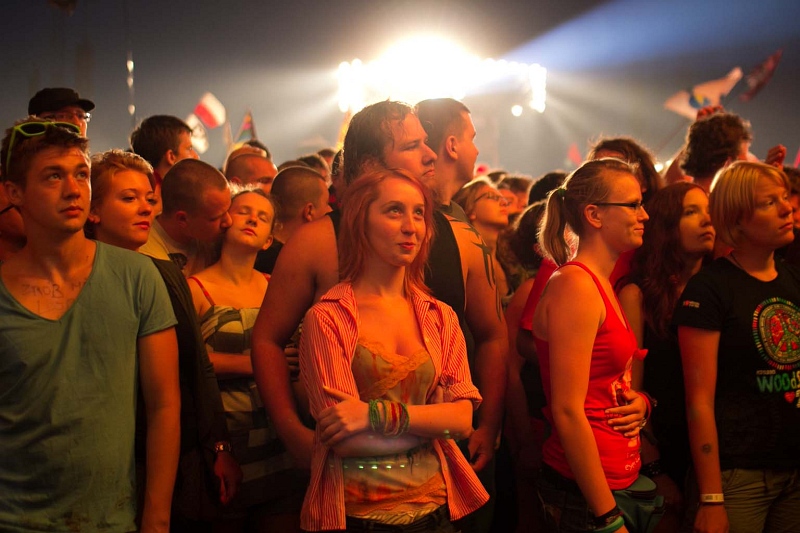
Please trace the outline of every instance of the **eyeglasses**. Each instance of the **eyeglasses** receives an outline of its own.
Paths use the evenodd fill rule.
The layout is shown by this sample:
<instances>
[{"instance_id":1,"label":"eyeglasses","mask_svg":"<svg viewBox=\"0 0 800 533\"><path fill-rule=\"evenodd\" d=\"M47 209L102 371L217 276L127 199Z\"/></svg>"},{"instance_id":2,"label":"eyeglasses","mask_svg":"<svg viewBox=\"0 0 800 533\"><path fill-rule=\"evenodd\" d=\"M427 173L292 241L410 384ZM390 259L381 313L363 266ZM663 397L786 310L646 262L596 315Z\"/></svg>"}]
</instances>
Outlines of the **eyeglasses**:
<instances>
[{"instance_id":1,"label":"eyeglasses","mask_svg":"<svg viewBox=\"0 0 800 533\"><path fill-rule=\"evenodd\" d=\"M82 134L79 126L72 123L66 122L27 122L13 126L7 149L7 155L5 167L5 172L6 176L10 175L10 163L14 145L18 133L27 138L43 135L49 127L59 127L68 129L78 135Z\"/></svg>"},{"instance_id":2,"label":"eyeglasses","mask_svg":"<svg viewBox=\"0 0 800 533\"><path fill-rule=\"evenodd\" d=\"M626 207L632 209L636 212L644 208L643 202L639 201L635 202L597 202L592 205L601 206L613 206Z\"/></svg>"},{"instance_id":3,"label":"eyeglasses","mask_svg":"<svg viewBox=\"0 0 800 533\"><path fill-rule=\"evenodd\" d=\"M14 204L10 204L4 208L0 210L0 216L4 215L6 213L12 209L18 209L18 207Z\"/></svg>"},{"instance_id":4,"label":"eyeglasses","mask_svg":"<svg viewBox=\"0 0 800 533\"><path fill-rule=\"evenodd\" d=\"M63 122L68 122L72 118L89 123L91 119L91 113L76 111L58 111L60 112L45 113L38 116L45 119Z\"/></svg>"},{"instance_id":5,"label":"eyeglasses","mask_svg":"<svg viewBox=\"0 0 800 533\"><path fill-rule=\"evenodd\" d=\"M476 202L481 199L486 198L492 201L495 201L499 203L499 205L504 207L509 205L510 201L504 197L494 193L488 192L478 196L475 200Z\"/></svg>"}]
</instances>

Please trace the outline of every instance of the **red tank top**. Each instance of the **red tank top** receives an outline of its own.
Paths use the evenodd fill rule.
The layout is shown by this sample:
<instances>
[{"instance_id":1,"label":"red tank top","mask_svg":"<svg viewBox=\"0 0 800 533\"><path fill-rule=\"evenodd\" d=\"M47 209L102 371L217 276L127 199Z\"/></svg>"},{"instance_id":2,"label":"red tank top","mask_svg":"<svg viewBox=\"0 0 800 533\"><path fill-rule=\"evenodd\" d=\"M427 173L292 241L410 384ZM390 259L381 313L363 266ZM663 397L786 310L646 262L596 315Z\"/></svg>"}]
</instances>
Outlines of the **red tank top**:
<instances>
[{"instance_id":1,"label":"red tank top","mask_svg":"<svg viewBox=\"0 0 800 533\"><path fill-rule=\"evenodd\" d=\"M621 393L630 389L632 358L644 357L644 351L638 349L636 338L626 322L621 321L594 273L581 263L569 262L564 265L575 265L589 273L604 301L606 316L596 335L591 358L589 382L584 408L595 438L603 469L610 488L616 490L628 487L637 479L641 464L639 452L640 446L639 437L629 438L614 430L607 423L606 409L620 405L617 398L622 399ZM557 431L554 425L550 408L546 406L544 413L552 428L552 434L543 445L543 460L567 479L576 479L568 463ZM544 391L549 406L551 398L549 343L534 336L540 364Z\"/></svg>"}]
</instances>

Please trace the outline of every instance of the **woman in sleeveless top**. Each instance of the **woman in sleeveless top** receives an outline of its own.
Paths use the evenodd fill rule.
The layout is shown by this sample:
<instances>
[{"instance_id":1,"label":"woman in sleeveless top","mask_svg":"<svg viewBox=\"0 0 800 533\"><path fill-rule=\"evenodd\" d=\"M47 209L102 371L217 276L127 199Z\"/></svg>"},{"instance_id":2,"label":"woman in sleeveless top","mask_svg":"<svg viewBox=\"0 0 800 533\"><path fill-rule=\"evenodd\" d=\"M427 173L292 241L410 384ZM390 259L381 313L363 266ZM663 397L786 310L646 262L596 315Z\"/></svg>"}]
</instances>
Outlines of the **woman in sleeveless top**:
<instances>
[{"instance_id":1,"label":"woman in sleeveless top","mask_svg":"<svg viewBox=\"0 0 800 533\"><path fill-rule=\"evenodd\" d=\"M642 245L643 223L648 217L642 206L641 189L628 164L617 159L602 159L585 163L568 177L563 186L550 194L542 224L540 243L545 253L560 267L549 280L533 317L533 329L547 404L545 414L554 430L543 446L543 467L539 490L549 528L553 531L627 531L612 491L629 487L637 478L640 463L638 434L646 409L646 400L630 389L630 371L633 358L639 354L636 339L625 318L609 281L609 277L620 254ZM574 243L578 248L573 260L568 262ZM575 238L571 243L565 238L567 228Z\"/></svg>"},{"instance_id":2,"label":"woman in sleeveless top","mask_svg":"<svg viewBox=\"0 0 800 533\"><path fill-rule=\"evenodd\" d=\"M244 476L239 492L224 511L223 518L215 523L215 531L273 530L290 531L298 529L297 515L291 516L291 502L284 502L284 497L291 494L292 464L267 417L254 381L250 353L250 337L267 285L267 277L253 268L257 252L270 246L275 211L271 201L259 188L235 194L229 212L233 221L223 237L220 261L188 279L201 329L218 381L231 439L232 453L241 466Z\"/></svg>"},{"instance_id":3,"label":"woman in sleeveless top","mask_svg":"<svg viewBox=\"0 0 800 533\"><path fill-rule=\"evenodd\" d=\"M305 317L300 349L301 376L309 393L311 412L317 422L311 479L303 506L302 521L303 530L392 531L422 531L455 532L450 520L460 519L485 503L489 497L453 440L470 435L472 411L480 404L480 395L472 383L466 359L465 343L453 310L430 296L422 281L432 233L433 206L428 189L404 170L380 170L360 176L347 189L339 239L340 272L343 282L329 290Z\"/></svg>"}]
</instances>

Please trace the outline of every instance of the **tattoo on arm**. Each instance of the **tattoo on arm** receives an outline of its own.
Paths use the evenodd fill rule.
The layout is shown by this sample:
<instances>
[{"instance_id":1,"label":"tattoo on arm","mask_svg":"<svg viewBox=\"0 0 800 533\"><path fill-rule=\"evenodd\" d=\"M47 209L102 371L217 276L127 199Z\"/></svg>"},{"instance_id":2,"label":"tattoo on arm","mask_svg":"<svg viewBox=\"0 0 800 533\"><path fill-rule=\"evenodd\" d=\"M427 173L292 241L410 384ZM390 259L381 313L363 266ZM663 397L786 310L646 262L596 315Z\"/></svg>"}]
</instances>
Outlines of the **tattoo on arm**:
<instances>
[{"instance_id":1,"label":"tattoo on arm","mask_svg":"<svg viewBox=\"0 0 800 533\"><path fill-rule=\"evenodd\" d=\"M471 233L477 238L477 242L472 243L478 247L482 254L487 282L492 289L493 287L495 294L495 306L498 320L502 319L502 305L499 294L497 289L496 276L490 248L486 245L478 231L471 224L462 223L463 227L467 232Z\"/></svg>"},{"instance_id":2,"label":"tattoo on arm","mask_svg":"<svg viewBox=\"0 0 800 533\"><path fill-rule=\"evenodd\" d=\"M701 451L705 454L707 454L711 453L712 449L712 446L709 444L705 444L701 447Z\"/></svg>"}]
</instances>

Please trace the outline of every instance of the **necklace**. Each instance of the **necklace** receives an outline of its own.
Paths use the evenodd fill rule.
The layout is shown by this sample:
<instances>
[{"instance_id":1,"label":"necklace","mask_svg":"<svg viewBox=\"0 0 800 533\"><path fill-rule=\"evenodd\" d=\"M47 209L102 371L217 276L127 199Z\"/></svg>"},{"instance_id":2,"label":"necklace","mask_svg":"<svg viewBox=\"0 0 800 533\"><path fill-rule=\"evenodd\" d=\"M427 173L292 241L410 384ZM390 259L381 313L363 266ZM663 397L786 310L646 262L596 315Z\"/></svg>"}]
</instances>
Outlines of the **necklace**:
<instances>
[{"instance_id":1,"label":"necklace","mask_svg":"<svg viewBox=\"0 0 800 533\"><path fill-rule=\"evenodd\" d=\"M736 266L737 266L744 271L747 272L747 271L740 263L736 258L733 251L729 254L729 256Z\"/></svg>"}]
</instances>

